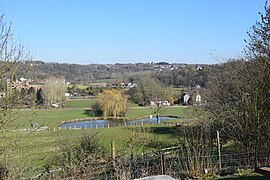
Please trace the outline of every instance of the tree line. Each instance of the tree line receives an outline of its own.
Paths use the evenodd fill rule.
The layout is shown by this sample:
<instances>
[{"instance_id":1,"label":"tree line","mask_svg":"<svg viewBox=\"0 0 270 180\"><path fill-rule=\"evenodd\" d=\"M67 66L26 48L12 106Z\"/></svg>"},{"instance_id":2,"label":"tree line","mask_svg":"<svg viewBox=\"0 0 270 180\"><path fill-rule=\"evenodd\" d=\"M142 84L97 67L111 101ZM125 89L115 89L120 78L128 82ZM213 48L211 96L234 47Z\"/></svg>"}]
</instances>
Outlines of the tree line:
<instances>
[{"instance_id":1,"label":"tree line","mask_svg":"<svg viewBox=\"0 0 270 180\"><path fill-rule=\"evenodd\" d=\"M193 86L198 84L204 87L206 86L207 79L209 72L211 69L211 65L201 65L191 64L187 65L175 64L164 65L164 63L148 63L126 64L97 64L81 65L77 64L55 63L48 63L40 61L34 61L30 62L27 62L28 68L27 76L32 79L37 83L43 83L46 78L50 76L61 76L73 84L87 84L95 82L102 79L108 82L111 81L132 81L134 77L143 74L151 75L151 77L159 81L163 84L169 86L177 87L182 86ZM25 67L25 62L20 65Z\"/></svg>"}]
</instances>

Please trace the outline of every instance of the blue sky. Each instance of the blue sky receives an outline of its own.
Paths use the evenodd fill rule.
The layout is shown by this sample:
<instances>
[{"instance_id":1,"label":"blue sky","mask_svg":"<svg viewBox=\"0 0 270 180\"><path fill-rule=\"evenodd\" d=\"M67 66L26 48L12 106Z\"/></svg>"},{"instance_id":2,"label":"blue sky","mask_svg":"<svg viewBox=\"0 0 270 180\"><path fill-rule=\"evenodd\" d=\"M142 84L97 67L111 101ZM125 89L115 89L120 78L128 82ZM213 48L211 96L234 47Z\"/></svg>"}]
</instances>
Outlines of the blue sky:
<instances>
[{"instance_id":1,"label":"blue sky","mask_svg":"<svg viewBox=\"0 0 270 180\"><path fill-rule=\"evenodd\" d=\"M87 64L96 63L125 63L148 62L157 62L164 61L172 63L204 63L213 64L228 58L234 58L239 56L245 45L244 40L248 38L246 32L259 18L258 12L263 10L265 0L197 0L193 1L183 0L65 0L2 0L1 4L1 10L5 13L7 21L12 21L12 27L15 37L19 39L32 53L36 60L71 63Z\"/></svg>"}]
</instances>

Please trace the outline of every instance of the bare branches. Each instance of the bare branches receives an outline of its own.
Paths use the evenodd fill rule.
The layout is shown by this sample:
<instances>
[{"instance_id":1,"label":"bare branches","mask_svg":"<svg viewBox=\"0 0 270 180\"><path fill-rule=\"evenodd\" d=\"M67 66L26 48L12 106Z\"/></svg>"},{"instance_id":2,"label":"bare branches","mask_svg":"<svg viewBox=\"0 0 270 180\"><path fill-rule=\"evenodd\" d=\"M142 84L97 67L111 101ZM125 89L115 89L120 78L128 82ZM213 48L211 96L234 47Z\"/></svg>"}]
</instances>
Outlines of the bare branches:
<instances>
[{"instance_id":1,"label":"bare branches","mask_svg":"<svg viewBox=\"0 0 270 180\"><path fill-rule=\"evenodd\" d=\"M247 56L252 58L257 57L270 57L270 8L268 2L268 0L266 0L264 8L265 13L259 13L260 17L260 21L257 21L256 24L251 27L250 31L247 32L249 39L248 41L245 40L247 44L245 52Z\"/></svg>"},{"instance_id":2,"label":"bare branches","mask_svg":"<svg viewBox=\"0 0 270 180\"><path fill-rule=\"evenodd\" d=\"M0 102L0 122L2 125L0 128L9 121L11 121L12 116L9 115L12 108L14 108L18 103L20 99L16 85L16 82L20 64L24 64L22 62L26 60L30 61L31 59L30 54L24 50L23 45L15 40L12 33L11 28L12 23L6 23L3 13L0 17L0 95L1 93ZM24 73L23 72L22 67L20 70L20 74Z\"/></svg>"}]
</instances>

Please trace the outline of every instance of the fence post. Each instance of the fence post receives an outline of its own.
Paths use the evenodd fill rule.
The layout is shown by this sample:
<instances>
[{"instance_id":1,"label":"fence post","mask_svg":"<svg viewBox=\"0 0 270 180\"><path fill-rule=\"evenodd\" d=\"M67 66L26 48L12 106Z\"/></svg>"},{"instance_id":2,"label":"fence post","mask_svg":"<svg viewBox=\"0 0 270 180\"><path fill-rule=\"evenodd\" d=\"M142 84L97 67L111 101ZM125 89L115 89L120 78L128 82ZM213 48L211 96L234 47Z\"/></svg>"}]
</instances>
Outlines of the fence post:
<instances>
[{"instance_id":1,"label":"fence post","mask_svg":"<svg viewBox=\"0 0 270 180\"><path fill-rule=\"evenodd\" d=\"M165 154L161 153L160 158L161 170L161 174L164 175L165 173L165 160L164 155Z\"/></svg>"},{"instance_id":2,"label":"fence post","mask_svg":"<svg viewBox=\"0 0 270 180\"><path fill-rule=\"evenodd\" d=\"M218 158L218 170L221 171L221 155L220 142L220 138L219 131L217 131L217 144Z\"/></svg>"},{"instance_id":3,"label":"fence post","mask_svg":"<svg viewBox=\"0 0 270 180\"><path fill-rule=\"evenodd\" d=\"M115 158L116 158L115 147L115 143L113 140L111 143L111 150L112 164L113 172L115 172L116 163Z\"/></svg>"}]
</instances>

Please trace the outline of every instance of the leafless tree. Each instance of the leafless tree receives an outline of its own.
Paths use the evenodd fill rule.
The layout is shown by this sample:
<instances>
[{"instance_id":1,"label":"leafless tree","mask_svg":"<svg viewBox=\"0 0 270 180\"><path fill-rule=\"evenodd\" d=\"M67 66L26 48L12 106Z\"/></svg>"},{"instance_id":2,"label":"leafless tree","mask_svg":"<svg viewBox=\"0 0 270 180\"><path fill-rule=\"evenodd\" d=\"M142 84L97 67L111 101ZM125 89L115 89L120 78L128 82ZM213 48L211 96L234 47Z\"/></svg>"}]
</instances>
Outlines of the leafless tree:
<instances>
[{"instance_id":1,"label":"leafless tree","mask_svg":"<svg viewBox=\"0 0 270 180\"><path fill-rule=\"evenodd\" d=\"M46 79L44 85L42 89L44 93L45 97L46 104L49 106L52 106L53 103L58 103L62 102L65 98L65 94L64 94L66 90L66 86L65 81L63 77L54 77L52 76Z\"/></svg>"},{"instance_id":2,"label":"leafless tree","mask_svg":"<svg viewBox=\"0 0 270 180\"><path fill-rule=\"evenodd\" d=\"M1 142L5 143L6 147L1 146L0 149L1 160L2 160L0 167L0 179L19 179L22 171L19 172L19 167L7 159L6 160L6 155L10 152L15 142L11 142L4 138L5 134L4 131L9 123L14 120L18 117L13 110L18 104L22 99L19 93L19 88L16 80L26 72L27 68L27 62L31 62L31 57L29 52L25 51L23 45L14 39L11 28L11 23L7 23L4 15L0 13L0 76L0 130ZM16 139L15 134L13 139Z\"/></svg>"},{"instance_id":3,"label":"leafless tree","mask_svg":"<svg viewBox=\"0 0 270 180\"><path fill-rule=\"evenodd\" d=\"M253 154L254 165L259 164L258 157L262 154L264 154L265 158L269 159L270 153L269 149L270 141L270 124L269 120L270 112L270 97L270 86L269 82L270 76L270 68L269 70L270 60L269 52L270 44L270 17L270 9L267 1L266 0L265 9L265 14L261 13L261 22L258 22L252 27L252 31L249 32L250 40L247 45L248 58L240 60L232 60L226 63L217 66L217 71L213 73L213 76L209 83L209 87L206 110L207 110L213 123L213 127L221 131L224 139L230 138L237 142L249 152Z\"/></svg>"}]
</instances>

